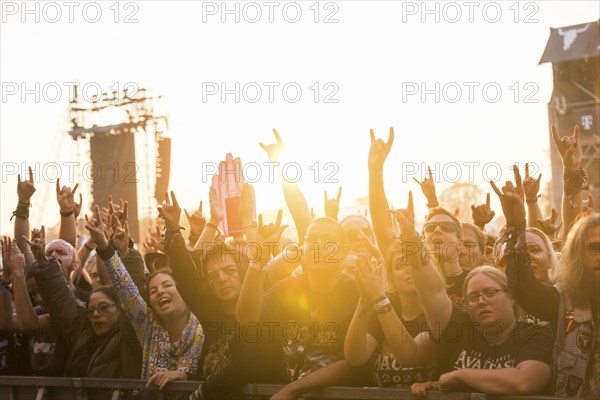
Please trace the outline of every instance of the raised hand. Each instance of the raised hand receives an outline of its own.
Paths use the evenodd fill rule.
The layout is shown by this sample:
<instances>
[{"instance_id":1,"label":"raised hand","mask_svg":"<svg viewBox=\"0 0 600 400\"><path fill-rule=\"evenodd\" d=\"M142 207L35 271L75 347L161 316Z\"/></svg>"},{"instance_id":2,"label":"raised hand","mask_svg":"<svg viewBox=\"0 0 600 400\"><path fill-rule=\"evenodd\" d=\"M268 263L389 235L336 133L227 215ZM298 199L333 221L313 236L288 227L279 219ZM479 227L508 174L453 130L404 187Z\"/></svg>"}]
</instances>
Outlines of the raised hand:
<instances>
[{"instance_id":1,"label":"raised hand","mask_svg":"<svg viewBox=\"0 0 600 400\"><path fill-rule=\"evenodd\" d=\"M427 200L427 206L431 208L431 207L435 207L439 206L439 203L437 197L435 185L432 172L430 166L428 166L428 176L421 181L413 177L413 179L420 187Z\"/></svg>"},{"instance_id":2,"label":"raised hand","mask_svg":"<svg viewBox=\"0 0 600 400\"><path fill-rule=\"evenodd\" d=\"M26 264L24 255L21 252L17 245L16 240L13 240L9 237L5 236L2 242L2 259L4 268L5 268L13 274L23 274L25 269Z\"/></svg>"},{"instance_id":3,"label":"raised hand","mask_svg":"<svg viewBox=\"0 0 600 400\"><path fill-rule=\"evenodd\" d=\"M218 226L224 218L225 214L215 188L211 186L209 193L210 207L210 222Z\"/></svg>"},{"instance_id":4,"label":"raised hand","mask_svg":"<svg viewBox=\"0 0 600 400\"><path fill-rule=\"evenodd\" d=\"M88 218L87 214L85 215L86 223L85 228L89 230L90 235L93 239L99 251L106 249L109 245L105 230L105 226L102 220L99 207L96 205L94 208L95 213L95 217L91 219Z\"/></svg>"},{"instance_id":5,"label":"raised hand","mask_svg":"<svg viewBox=\"0 0 600 400\"><path fill-rule=\"evenodd\" d=\"M79 203L74 202L73 204L73 208L74 214L75 219L77 219L80 214L82 207L82 203L83 203L82 199L82 195L80 192L79 197Z\"/></svg>"},{"instance_id":6,"label":"raised hand","mask_svg":"<svg viewBox=\"0 0 600 400\"><path fill-rule=\"evenodd\" d=\"M562 222L558 223L558 214L556 209L552 208L551 217L546 219L538 219L537 221L539 226L542 231L552 239L556 239L560 230L562 226Z\"/></svg>"},{"instance_id":7,"label":"raised hand","mask_svg":"<svg viewBox=\"0 0 600 400\"><path fill-rule=\"evenodd\" d=\"M165 200L162 206L158 208L159 213L160 217L164 219L167 230L173 232L179 230L179 223L180 219L181 209L178 203L175 195L173 191L170 191L171 195L172 203L169 197L168 193L165 193Z\"/></svg>"},{"instance_id":8,"label":"raised hand","mask_svg":"<svg viewBox=\"0 0 600 400\"><path fill-rule=\"evenodd\" d=\"M185 208L184 211L187 219L190 226L190 236L199 236L205 228L206 224L206 219L202 214L202 208L203 202L200 200L199 209L195 211L190 215Z\"/></svg>"},{"instance_id":9,"label":"raised hand","mask_svg":"<svg viewBox=\"0 0 600 400\"><path fill-rule=\"evenodd\" d=\"M157 225L155 231L149 230L148 235L143 243L145 252L164 252L164 248L161 242L162 238L159 225L158 227Z\"/></svg>"},{"instance_id":10,"label":"raised hand","mask_svg":"<svg viewBox=\"0 0 600 400\"><path fill-rule=\"evenodd\" d=\"M355 240L349 245L353 249L360 249L366 251L373 257L379 260L383 259L383 256L380 251L376 244L369 239L362 231L359 231L357 236Z\"/></svg>"},{"instance_id":11,"label":"raised hand","mask_svg":"<svg viewBox=\"0 0 600 400\"><path fill-rule=\"evenodd\" d=\"M56 184L56 191L57 201L59 205L61 213L67 213L75 210L75 206L74 195L78 187L77 183L73 189L64 185L61 189L60 182L60 178L58 178Z\"/></svg>"},{"instance_id":12,"label":"raised hand","mask_svg":"<svg viewBox=\"0 0 600 400\"><path fill-rule=\"evenodd\" d=\"M385 295L385 283L380 270L382 266L378 267L374 266L370 255L362 254L356 254L357 258L354 269L352 267L352 274L357 285L361 298L368 303L372 303Z\"/></svg>"},{"instance_id":13,"label":"raised hand","mask_svg":"<svg viewBox=\"0 0 600 400\"><path fill-rule=\"evenodd\" d=\"M251 259L256 262L265 264L269 261L271 256L275 251L275 247L277 247L283 231L289 226L287 225L281 225L283 211L279 209L275 223L266 225L263 222L262 214L258 214L258 227L256 237L256 242L260 248L260 251L255 252L255 254L251 255ZM255 249L253 246L251 250Z\"/></svg>"},{"instance_id":14,"label":"raised hand","mask_svg":"<svg viewBox=\"0 0 600 400\"><path fill-rule=\"evenodd\" d=\"M517 193L521 198L523 200L525 199L525 195L523 186L523 182L520 173L518 166L516 165L517 164L513 165L513 170L515 181L515 188Z\"/></svg>"},{"instance_id":15,"label":"raised hand","mask_svg":"<svg viewBox=\"0 0 600 400\"><path fill-rule=\"evenodd\" d=\"M486 200L485 204L480 205L476 206L471 204L472 213L472 217L474 221L474 224L483 230L486 224L490 222L495 216L495 212L491 210L490 203L490 193L487 193Z\"/></svg>"},{"instance_id":16,"label":"raised hand","mask_svg":"<svg viewBox=\"0 0 600 400\"><path fill-rule=\"evenodd\" d=\"M128 202L121 199L119 201L119 205L114 204L112 200L112 196L109 196L109 207L108 212L110 215L111 222L113 220L113 216L117 217L122 227L128 219ZM114 223L113 228L114 230Z\"/></svg>"},{"instance_id":17,"label":"raised hand","mask_svg":"<svg viewBox=\"0 0 600 400\"><path fill-rule=\"evenodd\" d=\"M29 175L29 180L21 181L21 176L19 173L18 178L17 191L19 202L29 203L32 196L36 190L33 179L32 167L28 167Z\"/></svg>"},{"instance_id":18,"label":"raised hand","mask_svg":"<svg viewBox=\"0 0 600 400\"><path fill-rule=\"evenodd\" d=\"M538 194L540 189L540 182L542 174L540 173L537 179L532 176L530 176L529 171L529 166L527 162L525 165L525 178L523 181L523 187L525 195L525 198L528 203L534 203L539 196Z\"/></svg>"},{"instance_id":19,"label":"raised hand","mask_svg":"<svg viewBox=\"0 0 600 400\"><path fill-rule=\"evenodd\" d=\"M276 139L276 143L265 145L261 142L259 144L262 149L266 151L268 157L271 162L279 162L281 155L285 148L285 147L279 134L275 128L273 128L273 133Z\"/></svg>"},{"instance_id":20,"label":"raised hand","mask_svg":"<svg viewBox=\"0 0 600 400\"><path fill-rule=\"evenodd\" d=\"M370 132L371 144L368 157L368 167L370 172L378 173L382 173L383 169L383 165L391 149L394 139L394 129L390 128L389 136L387 142L385 142L381 139L375 139L374 131L371 128Z\"/></svg>"},{"instance_id":21,"label":"raised hand","mask_svg":"<svg viewBox=\"0 0 600 400\"><path fill-rule=\"evenodd\" d=\"M490 183L494 191L498 196L500 200L504 215L505 215L507 226L525 226L525 210L523 198L513 183L509 181L502 187L502 191L500 191L494 182L490 180Z\"/></svg>"},{"instance_id":22,"label":"raised hand","mask_svg":"<svg viewBox=\"0 0 600 400\"><path fill-rule=\"evenodd\" d=\"M45 252L46 243L45 242L45 227L42 225L41 229L32 231L32 236L31 241L25 236L21 236L29 245L34 257L39 264L43 265L48 262Z\"/></svg>"},{"instance_id":23,"label":"raised hand","mask_svg":"<svg viewBox=\"0 0 600 400\"><path fill-rule=\"evenodd\" d=\"M112 243L114 247L119 253L120 257L123 258L127 256L129 252L129 242L130 236L128 224L127 220L123 226L121 224L117 216L113 214L113 226L115 226L114 234L112 239Z\"/></svg>"},{"instance_id":24,"label":"raised hand","mask_svg":"<svg viewBox=\"0 0 600 400\"><path fill-rule=\"evenodd\" d=\"M327 191L324 192L324 208L326 216L333 219L337 221L338 219L339 208L339 204L342 192L342 186L338 190L337 197L330 199L327 196Z\"/></svg>"},{"instance_id":25,"label":"raised hand","mask_svg":"<svg viewBox=\"0 0 600 400\"><path fill-rule=\"evenodd\" d=\"M553 124L551 128L553 140L561 157L564 171L577 171L581 166L581 150L579 144L580 129L578 125L574 126L573 136L568 136L560 137L557 127Z\"/></svg>"},{"instance_id":26,"label":"raised hand","mask_svg":"<svg viewBox=\"0 0 600 400\"><path fill-rule=\"evenodd\" d=\"M413 198L412 191L409 191L407 209L388 210L394 217L398 223L400 227L400 240L410 240L414 239L416 234L415 227L415 218Z\"/></svg>"}]
</instances>

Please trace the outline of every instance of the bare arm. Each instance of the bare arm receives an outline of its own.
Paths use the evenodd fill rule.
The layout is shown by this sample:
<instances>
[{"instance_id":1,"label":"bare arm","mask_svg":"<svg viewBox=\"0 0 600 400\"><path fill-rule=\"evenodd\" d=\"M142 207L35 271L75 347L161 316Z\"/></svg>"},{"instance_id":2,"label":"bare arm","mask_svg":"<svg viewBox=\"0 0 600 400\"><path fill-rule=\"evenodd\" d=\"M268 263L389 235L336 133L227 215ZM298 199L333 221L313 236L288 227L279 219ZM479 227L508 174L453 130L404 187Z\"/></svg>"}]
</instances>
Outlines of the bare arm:
<instances>
[{"instance_id":1,"label":"bare arm","mask_svg":"<svg viewBox=\"0 0 600 400\"><path fill-rule=\"evenodd\" d=\"M475 369L467 368L453 371L440 377L440 390L444 390L450 386L448 382L465 384L479 392L492 395L515 395L522 396L540 394L549 382L551 375L551 369L549 365L543 362L535 360L527 360L520 363L515 368L485 369Z\"/></svg>"},{"instance_id":2,"label":"bare arm","mask_svg":"<svg viewBox=\"0 0 600 400\"><path fill-rule=\"evenodd\" d=\"M71 188L66 186L60 187L60 179L57 179L56 186L56 190L57 200L60 208L61 218L59 234L59 238L64 240L76 247L77 238L76 233L75 206L74 195L78 187L78 183L71 191Z\"/></svg>"},{"instance_id":3,"label":"bare arm","mask_svg":"<svg viewBox=\"0 0 600 400\"><path fill-rule=\"evenodd\" d=\"M371 145L368 158L369 174L369 210L378 246L382 254L386 254L397 234L394 228L392 218L386 211L389 207L385 192L383 178L383 165L391 149L394 139L394 131L391 127L387 143L380 139L375 139L373 130L370 131L371 139Z\"/></svg>"},{"instance_id":4,"label":"bare arm","mask_svg":"<svg viewBox=\"0 0 600 400\"><path fill-rule=\"evenodd\" d=\"M341 386L350 385L353 377L351 368L345 360L339 360L325 367L319 369L287 385L273 397L281 396L285 399L284 395L291 396L297 396L318 389L329 386Z\"/></svg>"},{"instance_id":5,"label":"bare arm","mask_svg":"<svg viewBox=\"0 0 600 400\"><path fill-rule=\"evenodd\" d=\"M557 149L561 157L563 168L563 178L564 184L562 202L562 218L563 224L562 239L562 243L566 242L566 238L572 224L576 218L583 210L582 194L581 192L587 184L587 174L581 168L581 150L579 144L579 128L576 124L572 136L565 136L561 138L555 125L552 125L552 136Z\"/></svg>"},{"instance_id":6,"label":"bare arm","mask_svg":"<svg viewBox=\"0 0 600 400\"><path fill-rule=\"evenodd\" d=\"M16 210L14 214L15 218L14 227L14 237L21 251L25 256L27 266L31 266L35 261L34 257L27 242L22 238L24 236L29 239L29 210L31 198L36 189L34 185L33 175L31 166L29 169L29 179L21 182L21 177L19 173L18 177L17 194L18 194L19 202Z\"/></svg>"},{"instance_id":7,"label":"bare arm","mask_svg":"<svg viewBox=\"0 0 600 400\"><path fill-rule=\"evenodd\" d=\"M278 172L282 186L284 196L286 203L294 221L298 236L298 243L302 243L308 226L312 220L309 207L303 194L297 183L288 181L279 170ZM270 161L276 165L279 165L280 156L284 149L284 146L280 136L277 131L273 129L276 141L276 143L268 145L260 144L261 147L266 151Z\"/></svg>"},{"instance_id":8,"label":"bare arm","mask_svg":"<svg viewBox=\"0 0 600 400\"><path fill-rule=\"evenodd\" d=\"M361 297L358 303L356 310L348 328L344 344L344 355L347 363L352 366L359 366L365 364L375 351L377 344L376 339L368 333L368 318L363 312L366 306L365 302Z\"/></svg>"},{"instance_id":9,"label":"bare arm","mask_svg":"<svg viewBox=\"0 0 600 400\"><path fill-rule=\"evenodd\" d=\"M256 322L260 320L263 305L264 289L264 280L266 276L266 270L260 270L264 264L251 264L247 271L241 288L240 293L236 307L236 319L242 325L247 323Z\"/></svg>"}]
</instances>

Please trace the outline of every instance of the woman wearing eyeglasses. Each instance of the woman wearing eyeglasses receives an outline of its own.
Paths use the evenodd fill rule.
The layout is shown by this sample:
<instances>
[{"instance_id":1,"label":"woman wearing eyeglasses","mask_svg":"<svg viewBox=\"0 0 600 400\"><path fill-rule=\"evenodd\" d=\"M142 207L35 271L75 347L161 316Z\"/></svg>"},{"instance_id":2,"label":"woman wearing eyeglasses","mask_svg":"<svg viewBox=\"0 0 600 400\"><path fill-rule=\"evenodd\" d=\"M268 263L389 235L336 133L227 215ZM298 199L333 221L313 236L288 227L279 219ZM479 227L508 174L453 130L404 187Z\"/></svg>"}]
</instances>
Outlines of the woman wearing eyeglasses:
<instances>
[{"instance_id":1,"label":"woman wearing eyeglasses","mask_svg":"<svg viewBox=\"0 0 600 400\"><path fill-rule=\"evenodd\" d=\"M184 380L196 376L204 339L203 329L197 318L191 313L178 292L172 275L169 270L156 270L148 276L146 283L148 294L146 303L115 250L106 237L98 206L95 206L95 219L88 220L86 225L97 246L98 256L105 262L97 268L105 268L123 304L124 312L131 322L142 348L141 379L148 380L147 386L157 386L161 391L170 382L176 380ZM113 239L114 247L119 247L116 242L127 242L129 238L128 225L122 227L117 219L113 219L116 227Z\"/></svg>"},{"instance_id":2,"label":"woman wearing eyeglasses","mask_svg":"<svg viewBox=\"0 0 600 400\"><path fill-rule=\"evenodd\" d=\"M50 312L50 315L60 334L71 347L65 371L66 377L122 378L137 379L140 375L142 355L141 349L129 320L121 308L119 298L115 289L108 287L99 287L91 292L87 308L78 301L68 286L58 261L54 258L47 259L43 250L45 245L39 238L30 244L37 260L34 270L39 289Z\"/></svg>"},{"instance_id":3,"label":"woman wearing eyeglasses","mask_svg":"<svg viewBox=\"0 0 600 400\"><path fill-rule=\"evenodd\" d=\"M447 391L469 391L497 395L530 395L544 393L550 380L550 366L553 338L550 327L534 325L524 321L517 321L515 313L516 303L508 291L507 280L503 272L493 267L483 266L472 270L465 279L464 285L465 305L453 304L447 296L442 278L428 257L424 246L414 229L414 225L402 212L395 213L401 225L401 237L403 257L411 267L411 275L432 334L418 341L407 339L404 351L411 355L413 364L434 356L442 373L438 382L426 388Z\"/></svg>"}]
</instances>

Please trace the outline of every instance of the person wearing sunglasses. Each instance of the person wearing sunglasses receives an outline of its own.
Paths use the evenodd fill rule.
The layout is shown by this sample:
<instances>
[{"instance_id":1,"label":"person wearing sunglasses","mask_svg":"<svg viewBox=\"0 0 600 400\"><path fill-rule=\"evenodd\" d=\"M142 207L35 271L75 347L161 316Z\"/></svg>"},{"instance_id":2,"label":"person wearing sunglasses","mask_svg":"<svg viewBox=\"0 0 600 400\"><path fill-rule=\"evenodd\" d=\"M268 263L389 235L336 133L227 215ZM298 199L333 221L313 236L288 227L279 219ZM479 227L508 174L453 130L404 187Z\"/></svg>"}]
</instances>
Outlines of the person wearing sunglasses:
<instances>
[{"instance_id":1,"label":"person wearing sunglasses","mask_svg":"<svg viewBox=\"0 0 600 400\"><path fill-rule=\"evenodd\" d=\"M467 274L461 267L460 258L464 250L462 225L455 215L441 207L435 207L430 209L422 229L422 232L425 239L425 244L428 254L432 255L432 261L438 269L445 280L447 287L447 293L454 301L459 302L463 300L463 283Z\"/></svg>"},{"instance_id":2,"label":"person wearing sunglasses","mask_svg":"<svg viewBox=\"0 0 600 400\"><path fill-rule=\"evenodd\" d=\"M475 268L465 278L463 286L465 297L463 304L453 303L446 294L444 281L431 261L419 235L414 231L414 224L401 213L396 213L401 226L401 249L404 259L411 267L411 276L431 330L429 335L419 340L407 340L403 343L405 355L401 361L407 365L416 365L432 358L436 360L441 373L438 382L426 388L447 391L478 392L493 395L531 395L545 393L550 381L550 367L553 339L550 327L535 325L525 321L518 321L516 315L516 303L509 292L506 275L497 268L486 266ZM421 391L412 390L417 394L425 394Z\"/></svg>"},{"instance_id":3,"label":"person wearing sunglasses","mask_svg":"<svg viewBox=\"0 0 600 400\"><path fill-rule=\"evenodd\" d=\"M44 244L39 238L30 244L37 261L34 267L34 274L41 294L48 308L51 319L66 343L71 345L64 376L71 377L117 378L139 379L141 369L142 351L130 322L121 308L118 295L113 287L98 287L90 293L87 309L75 298L66 281L58 259L52 257L48 258L43 250Z\"/></svg>"}]
</instances>

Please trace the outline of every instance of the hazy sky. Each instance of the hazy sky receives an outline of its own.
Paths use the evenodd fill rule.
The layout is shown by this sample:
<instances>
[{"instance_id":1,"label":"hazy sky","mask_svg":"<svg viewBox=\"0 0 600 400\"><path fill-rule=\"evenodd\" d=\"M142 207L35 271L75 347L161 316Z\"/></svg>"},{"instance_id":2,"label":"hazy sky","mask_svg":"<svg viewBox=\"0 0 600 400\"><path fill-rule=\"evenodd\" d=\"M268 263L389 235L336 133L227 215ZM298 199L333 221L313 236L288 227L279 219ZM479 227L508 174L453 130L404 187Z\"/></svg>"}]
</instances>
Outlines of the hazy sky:
<instances>
[{"instance_id":1,"label":"hazy sky","mask_svg":"<svg viewBox=\"0 0 600 400\"><path fill-rule=\"evenodd\" d=\"M537 65L549 36L549 28L594 21L600 17L599 2L595 1L567 1L427 2L427 14L423 2L389 1L227 2L228 14L223 12L222 2L171 1L95 2L26 2L30 13L25 13L21 2L3 1L0 47L0 79L2 83L0 118L2 178L0 232L13 231L9 218L17 203L14 167L37 163L37 192L33 199L32 222L51 225L59 220L52 176L41 177L45 163L56 162L64 168L63 181L68 181L65 162L77 162L74 142L64 135L65 113L70 95L65 82L76 81L106 90L132 82L164 96L173 140L171 186L185 207L194 208L200 198L206 198L211 180L202 176L202 162L218 162L230 151L247 163L268 161L258 142L270 143L273 139L271 128L277 128L286 143L288 160L302 165L300 184L311 206L321 210L324 189L332 196L343 185L342 206L349 206L367 194L369 129L374 128L377 136L387 138L389 127L394 126L397 138L385 167L386 190L391 201L398 206L404 204L408 190L416 190L415 200L421 207L425 202L411 176L422 176L424 163L440 163L436 169L445 173L438 186L440 192L452 179L483 184L486 177L495 178L498 165L504 181L511 177L510 164L528 162L538 164L546 180L550 178L547 103L553 90L551 65ZM255 185L259 211L284 205L279 182L270 183L265 169ZM43 219L37 210L44 191L48 194ZM232 91L222 99L221 86ZM239 86L239 103L235 99L236 82ZM430 90L423 99L422 89Z\"/></svg>"}]
</instances>

